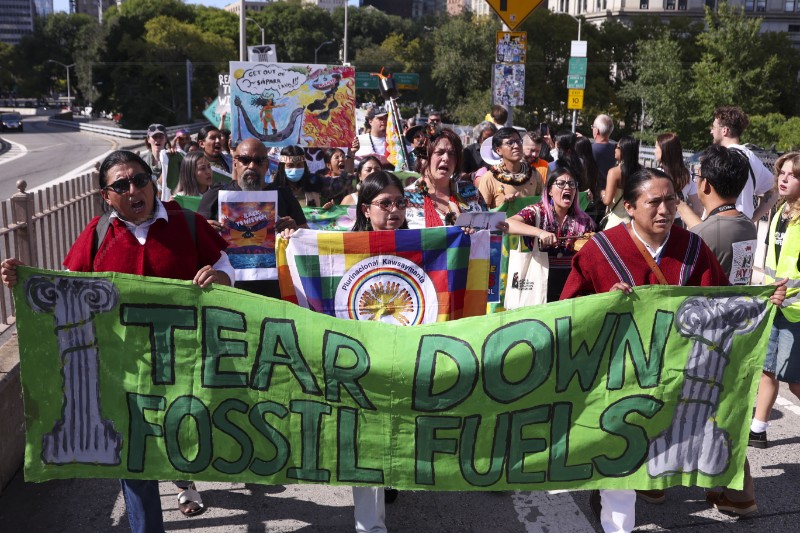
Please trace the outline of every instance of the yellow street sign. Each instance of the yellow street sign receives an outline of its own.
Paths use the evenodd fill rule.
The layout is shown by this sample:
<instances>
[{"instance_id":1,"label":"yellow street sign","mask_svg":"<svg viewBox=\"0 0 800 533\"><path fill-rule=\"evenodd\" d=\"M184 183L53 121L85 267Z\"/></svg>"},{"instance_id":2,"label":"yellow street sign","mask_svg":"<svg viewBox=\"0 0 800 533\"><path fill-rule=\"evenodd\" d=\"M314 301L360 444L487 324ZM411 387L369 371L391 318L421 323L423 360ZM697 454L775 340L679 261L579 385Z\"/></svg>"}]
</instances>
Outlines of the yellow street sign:
<instances>
[{"instance_id":1,"label":"yellow street sign","mask_svg":"<svg viewBox=\"0 0 800 533\"><path fill-rule=\"evenodd\" d=\"M570 110L579 110L583 108L584 93L584 89L568 89L568 97L567 108Z\"/></svg>"},{"instance_id":2,"label":"yellow street sign","mask_svg":"<svg viewBox=\"0 0 800 533\"><path fill-rule=\"evenodd\" d=\"M510 29L513 30L543 2L543 0L486 0L490 6Z\"/></svg>"}]
</instances>

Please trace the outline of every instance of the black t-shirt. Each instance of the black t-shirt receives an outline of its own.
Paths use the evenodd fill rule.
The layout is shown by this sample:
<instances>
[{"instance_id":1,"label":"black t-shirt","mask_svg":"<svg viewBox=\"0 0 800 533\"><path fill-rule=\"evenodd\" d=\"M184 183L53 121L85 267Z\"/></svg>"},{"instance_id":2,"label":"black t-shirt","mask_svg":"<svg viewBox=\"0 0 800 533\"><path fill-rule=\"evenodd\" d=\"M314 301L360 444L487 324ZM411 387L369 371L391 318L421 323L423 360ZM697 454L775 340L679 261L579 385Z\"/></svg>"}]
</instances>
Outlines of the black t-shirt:
<instances>
[{"instance_id":1,"label":"black t-shirt","mask_svg":"<svg viewBox=\"0 0 800 533\"><path fill-rule=\"evenodd\" d=\"M782 217L780 213L774 215L779 217L775 227L774 238L775 264L777 265L780 258L782 247L790 221L790 219ZM800 270L800 257L798 257L798 270ZM767 235L767 245L769 245L769 235Z\"/></svg>"}]
</instances>

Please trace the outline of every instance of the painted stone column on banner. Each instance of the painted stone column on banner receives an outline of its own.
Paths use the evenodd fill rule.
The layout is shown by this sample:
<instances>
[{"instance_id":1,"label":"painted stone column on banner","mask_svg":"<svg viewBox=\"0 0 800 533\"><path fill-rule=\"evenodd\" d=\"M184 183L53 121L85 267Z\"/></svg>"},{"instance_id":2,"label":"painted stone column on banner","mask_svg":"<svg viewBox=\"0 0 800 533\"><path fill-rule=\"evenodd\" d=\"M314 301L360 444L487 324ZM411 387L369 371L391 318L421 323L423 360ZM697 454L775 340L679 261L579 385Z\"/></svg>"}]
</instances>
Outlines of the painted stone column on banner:
<instances>
[{"instance_id":1,"label":"painted stone column on banner","mask_svg":"<svg viewBox=\"0 0 800 533\"><path fill-rule=\"evenodd\" d=\"M36 312L53 314L55 325L54 329L62 362L62 374L64 378L62 419L55 422L52 432L42 435L42 458L45 463L54 464L76 463L110 465L119 465L122 437L116 430L112 421L103 418L100 410L99 353L93 319L95 314L110 311L116 306L118 299L117 289L110 281L99 279L33 276L26 283L25 294L32 309Z\"/></svg>"},{"instance_id":2,"label":"painted stone column on banner","mask_svg":"<svg viewBox=\"0 0 800 533\"><path fill-rule=\"evenodd\" d=\"M681 335L694 340L684 372L684 383L670 427L649 443L648 473L653 476L695 472L713 476L724 472L730 462L730 435L718 427L716 420L725 370L732 356L731 352L734 336L752 332L761 322L767 313L769 301L740 296L721 298L692 297L686 300L677 311L676 325Z\"/></svg>"}]
</instances>

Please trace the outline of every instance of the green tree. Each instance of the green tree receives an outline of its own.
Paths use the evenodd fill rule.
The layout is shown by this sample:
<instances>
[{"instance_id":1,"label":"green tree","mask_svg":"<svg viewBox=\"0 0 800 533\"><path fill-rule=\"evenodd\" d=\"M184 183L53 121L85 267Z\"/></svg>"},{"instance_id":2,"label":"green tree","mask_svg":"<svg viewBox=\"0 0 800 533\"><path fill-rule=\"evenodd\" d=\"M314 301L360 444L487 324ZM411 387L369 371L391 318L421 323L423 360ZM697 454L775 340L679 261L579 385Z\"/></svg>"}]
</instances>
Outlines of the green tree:
<instances>
[{"instance_id":1,"label":"green tree","mask_svg":"<svg viewBox=\"0 0 800 533\"><path fill-rule=\"evenodd\" d=\"M694 102L694 134L690 143L699 146L707 141L707 135L703 128L709 123L715 108L722 105L738 105L749 114L763 114L775 110L774 102L777 96L777 89L764 82L775 76L778 64L777 51L765 53L754 53L762 47L762 37L759 33L762 19L746 17L742 10L731 7L726 3L721 3L716 11L706 10L706 30L698 36L697 42L703 51L701 58L692 68L692 90L690 95Z\"/></svg>"},{"instance_id":2,"label":"green tree","mask_svg":"<svg viewBox=\"0 0 800 533\"><path fill-rule=\"evenodd\" d=\"M653 134L669 131L684 135L686 123L685 118L687 112L685 95L689 88L687 73L682 66L680 45L665 31L658 39L638 42L638 51L634 60L635 79L624 84L619 94L624 98L635 101L639 100L643 103L645 115L649 120L646 125Z\"/></svg>"}]
</instances>

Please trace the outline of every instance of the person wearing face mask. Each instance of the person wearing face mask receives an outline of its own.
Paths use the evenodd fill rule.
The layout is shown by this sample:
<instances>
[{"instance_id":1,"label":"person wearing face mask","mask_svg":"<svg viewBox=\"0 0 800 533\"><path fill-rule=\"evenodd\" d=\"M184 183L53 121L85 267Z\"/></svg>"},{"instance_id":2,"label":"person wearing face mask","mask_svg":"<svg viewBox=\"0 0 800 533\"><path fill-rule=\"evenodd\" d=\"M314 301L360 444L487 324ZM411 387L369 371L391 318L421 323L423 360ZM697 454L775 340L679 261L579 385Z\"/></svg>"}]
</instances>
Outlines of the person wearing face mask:
<instances>
[{"instance_id":1,"label":"person wearing face mask","mask_svg":"<svg viewBox=\"0 0 800 533\"><path fill-rule=\"evenodd\" d=\"M305 157L305 151L302 147L291 145L281 149L279 159L279 165L274 177L275 183L283 187L288 187L303 206L310 207L320 206L321 194L323 184L322 180L308 169Z\"/></svg>"},{"instance_id":2,"label":"person wearing face mask","mask_svg":"<svg viewBox=\"0 0 800 533\"><path fill-rule=\"evenodd\" d=\"M215 184L203 195L197 212L206 219L218 231L224 229L218 219L219 202L218 198L220 190L239 191L277 191L278 195L277 209L278 217L275 228L276 233L289 229L295 229L299 227L307 227L306 219L301 207L291 189L278 180L267 182L266 178L269 161L268 150L261 141L252 138L242 141L237 147L234 157L233 180L225 185ZM255 281L236 281L235 287L266 296L280 298L280 293L277 280L257 280ZM278 176L282 174L279 168Z\"/></svg>"}]
</instances>

